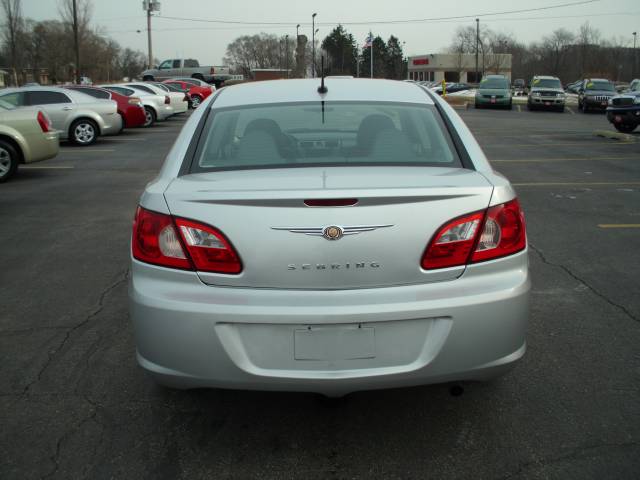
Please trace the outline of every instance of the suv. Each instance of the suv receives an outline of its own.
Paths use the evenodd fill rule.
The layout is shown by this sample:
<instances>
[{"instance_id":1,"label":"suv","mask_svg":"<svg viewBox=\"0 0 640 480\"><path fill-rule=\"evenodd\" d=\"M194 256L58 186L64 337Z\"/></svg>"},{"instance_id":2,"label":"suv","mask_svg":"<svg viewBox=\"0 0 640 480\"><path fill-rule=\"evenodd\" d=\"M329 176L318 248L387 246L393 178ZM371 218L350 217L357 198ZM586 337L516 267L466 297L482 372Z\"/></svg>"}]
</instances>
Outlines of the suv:
<instances>
[{"instance_id":1,"label":"suv","mask_svg":"<svg viewBox=\"0 0 640 480\"><path fill-rule=\"evenodd\" d=\"M613 83L608 80L592 78L593 79L584 79L579 89L578 106L585 114L590 110L599 110L603 111L607 108L609 100L616 95L616 92Z\"/></svg>"},{"instance_id":2,"label":"suv","mask_svg":"<svg viewBox=\"0 0 640 480\"><path fill-rule=\"evenodd\" d=\"M631 82L629 91L614 97L610 100L606 112L608 121L619 131L625 133L631 133L640 123L640 80L635 80Z\"/></svg>"},{"instance_id":3,"label":"suv","mask_svg":"<svg viewBox=\"0 0 640 480\"><path fill-rule=\"evenodd\" d=\"M541 108L551 109L555 109L561 112L564 111L566 96L561 83L557 77L549 76L534 76L531 82L531 86L528 93L527 106L529 110Z\"/></svg>"}]
</instances>

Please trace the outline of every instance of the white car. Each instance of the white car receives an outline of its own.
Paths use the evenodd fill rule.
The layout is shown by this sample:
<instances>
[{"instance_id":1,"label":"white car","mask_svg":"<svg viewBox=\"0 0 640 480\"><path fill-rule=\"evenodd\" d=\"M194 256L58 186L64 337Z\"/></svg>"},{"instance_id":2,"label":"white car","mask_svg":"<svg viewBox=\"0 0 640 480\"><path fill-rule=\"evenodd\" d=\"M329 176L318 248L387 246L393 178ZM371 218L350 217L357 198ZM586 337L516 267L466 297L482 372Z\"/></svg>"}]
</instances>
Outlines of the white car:
<instances>
[{"instance_id":1,"label":"white car","mask_svg":"<svg viewBox=\"0 0 640 480\"><path fill-rule=\"evenodd\" d=\"M446 102L426 88L413 83L363 79L327 79L322 89L318 78L247 83L223 89L210 96L188 119L168 156L158 177L146 186L135 216L131 243L130 312L134 327L138 363L160 383L180 388L214 387L219 388L310 391L336 397L353 391L455 381L491 379L511 369L525 353L530 284L525 223L516 193L506 178L495 172L464 122Z\"/></svg>"},{"instance_id":2,"label":"white car","mask_svg":"<svg viewBox=\"0 0 640 480\"><path fill-rule=\"evenodd\" d=\"M135 88L129 87L119 84L114 85L101 85L100 87L129 97L134 96L140 98L145 109L146 122L143 127L149 127L157 121L164 121L175 113L168 95L162 95Z\"/></svg>"},{"instance_id":3,"label":"white car","mask_svg":"<svg viewBox=\"0 0 640 480\"><path fill-rule=\"evenodd\" d=\"M24 87L16 89L5 89L0 92L0 99L17 107L36 107L46 113L51 120L54 128L60 132L60 140L69 140L75 144L84 146L93 144L99 135L117 135L122 129L122 119L117 110L117 105L116 101L98 99L77 91L54 87Z\"/></svg>"},{"instance_id":4,"label":"white car","mask_svg":"<svg viewBox=\"0 0 640 480\"><path fill-rule=\"evenodd\" d=\"M174 92L165 87L160 87L151 83L129 83L124 85L127 86L159 95L168 95L170 99L170 104L174 111L174 114L185 113L188 109L188 102L184 94L178 92Z\"/></svg>"}]
</instances>

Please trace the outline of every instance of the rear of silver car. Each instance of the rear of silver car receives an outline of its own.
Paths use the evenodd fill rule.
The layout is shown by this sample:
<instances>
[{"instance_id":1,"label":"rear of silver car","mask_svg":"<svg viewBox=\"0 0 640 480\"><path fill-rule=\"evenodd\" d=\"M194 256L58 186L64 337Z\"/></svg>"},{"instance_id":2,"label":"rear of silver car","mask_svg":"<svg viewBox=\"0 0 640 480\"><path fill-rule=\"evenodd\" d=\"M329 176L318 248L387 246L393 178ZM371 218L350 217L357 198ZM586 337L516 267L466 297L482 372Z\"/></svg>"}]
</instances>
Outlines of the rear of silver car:
<instances>
[{"instance_id":1,"label":"rear of silver car","mask_svg":"<svg viewBox=\"0 0 640 480\"><path fill-rule=\"evenodd\" d=\"M530 282L523 219L513 190L505 179L493 173L470 133L450 108L415 85L391 82L399 98L414 98L409 104L358 98L354 103L326 96L282 105L233 105L234 97L203 106L186 125L159 178L147 187L134 221L132 270L130 294L139 363L161 383L179 388L206 387L308 391L339 395L358 390L462 380L486 380L507 371L524 353ZM334 81L335 88L352 88L353 81ZM251 95L258 86L233 95Z\"/></svg>"}]
</instances>

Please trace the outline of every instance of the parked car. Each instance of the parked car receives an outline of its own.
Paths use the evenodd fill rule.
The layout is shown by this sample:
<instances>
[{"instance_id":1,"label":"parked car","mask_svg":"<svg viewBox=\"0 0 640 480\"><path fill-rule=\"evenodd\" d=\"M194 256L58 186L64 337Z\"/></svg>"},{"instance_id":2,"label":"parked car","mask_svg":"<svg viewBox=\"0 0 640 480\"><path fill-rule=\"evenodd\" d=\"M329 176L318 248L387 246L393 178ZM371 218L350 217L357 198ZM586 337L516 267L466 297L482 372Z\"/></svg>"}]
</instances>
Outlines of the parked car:
<instances>
[{"instance_id":1,"label":"parked car","mask_svg":"<svg viewBox=\"0 0 640 480\"><path fill-rule=\"evenodd\" d=\"M0 99L18 107L34 106L44 111L50 118L55 129L60 131L60 140L68 140L77 145L86 146L93 144L100 135L116 135L122 130L122 118L118 115L116 101L96 99L81 92L55 87L25 87L17 89L7 89L0 92Z\"/></svg>"},{"instance_id":2,"label":"parked car","mask_svg":"<svg viewBox=\"0 0 640 480\"><path fill-rule=\"evenodd\" d=\"M170 104L170 99L168 95L161 95L153 92L149 93L149 89L142 90L130 87L126 87L120 84L114 85L102 85L102 88L130 97L135 97L140 98L145 109L145 127L150 127L157 121L161 121L165 120L174 114L174 110Z\"/></svg>"},{"instance_id":3,"label":"parked car","mask_svg":"<svg viewBox=\"0 0 640 480\"><path fill-rule=\"evenodd\" d=\"M213 66L200 66L198 61L194 59L170 59L162 62L156 68L143 71L142 74L143 81L160 81L175 77L190 77L213 83L215 79L214 76L216 73L221 74L229 74L229 67Z\"/></svg>"},{"instance_id":4,"label":"parked car","mask_svg":"<svg viewBox=\"0 0 640 480\"><path fill-rule=\"evenodd\" d=\"M631 91L639 91L640 89L640 79L635 79L630 82L628 90Z\"/></svg>"},{"instance_id":5,"label":"parked car","mask_svg":"<svg viewBox=\"0 0 640 480\"><path fill-rule=\"evenodd\" d=\"M465 83L460 83L450 82L445 84L446 86L446 94L459 92L461 91L470 90L472 87ZM442 95L442 84L431 89L439 95Z\"/></svg>"},{"instance_id":6,"label":"parked car","mask_svg":"<svg viewBox=\"0 0 640 480\"><path fill-rule=\"evenodd\" d=\"M591 110L606 111L610 99L616 95L613 83L605 79L594 79L585 79L579 89L578 104L579 108L585 113Z\"/></svg>"},{"instance_id":7,"label":"parked car","mask_svg":"<svg viewBox=\"0 0 640 480\"><path fill-rule=\"evenodd\" d=\"M209 88L213 93L216 89L216 87L204 81L200 80L196 78L180 77L175 77L164 81L179 81L193 84L194 85L200 86L204 88Z\"/></svg>"},{"instance_id":8,"label":"parked car","mask_svg":"<svg viewBox=\"0 0 640 480\"><path fill-rule=\"evenodd\" d=\"M524 79L514 79L512 83L512 89L515 91L524 92L525 88L526 88L526 84Z\"/></svg>"},{"instance_id":9,"label":"parked car","mask_svg":"<svg viewBox=\"0 0 640 480\"><path fill-rule=\"evenodd\" d=\"M191 98L192 107L197 108L214 90L208 86L204 87L199 85L194 85L186 81L178 80L170 79L172 80L165 80L164 84L177 86L184 91L188 92Z\"/></svg>"},{"instance_id":10,"label":"parked car","mask_svg":"<svg viewBox=\"0 0 640 480\"><path fill-rule=\"evenodd\" d=\"M636 90L627 92L623 94L612 97L609 101L606 111L608 121L619 131L625 133L630 133L634 131L640 123L640 87Z\"/></svg>"},{"instance_id":11,"label":"parked car","mask_svg":"<svg viewBox=\"0 0 640 480\"><path fill-rule=\"evenodd\" d=\"M528 93L527 100L527 107L529 110L540 109L552 109L564 112L566 96L560 81L557 77L549 76L534 76L531 82L531 87Z\"/></svg>"},{"instance_id":12,"label":"parked car","mask_svg":"<svg viewBox=\"0 0 640 480\"><path fill-rule=\"evenodd\" d=\"M181 388L201 387L309 391L335 396L358 390L492 378L508 370L524 355L530 284L524 219L513 186L492 168L461 118L438 96L413 82L325 79L326 92L318 93L319 78L246 83L222 90L205 101L184 126L159 175L143 192L133 225L130 304L139 364L161 384Z\"/></svg>"},{"instance_id":13,"label":"parked car","mask_svg":"<svg viewBox=\"0 0 640 480\"><path fill-rule=\"evenodd\" d=\"M188 89L184 89L179 86L179 84L174 83L170 83L162 82L164 83L154 82L150 82L154 84L160 85L164 88L168 89L169 91L174 92L182 93L185 101L187 101L188 105L188 109L194 108L192 103L192 99Z\"/></svg>"},{"instance_id":14,"label":"parked car","mask_svg":"<svg viewBox=\"0 0 640 480\"><path fill-rule=\"evenodd\" d=\"M126 87L132 87L146 92L152 94L168 96L170 104L173 110L173 114L185 113L188 109L188 103L183 93L173 92L165 87L161 87L150 82L144 83L128 83L123 85Z\"/></svg>"},{"instance_id":15,"label":"parked car","mask_svg":"<svg viewBox=\"0 0 640 480\"><path fill-rule=\"evenodd\" d=\"M487 75L480 83L475 96L475 107L479 108L487 106L495 107L512 108L512 95L510 85L507 77L500 75Z\"/></svg>"},{"instance_id":16,"label":"parked car","mask_svg":"<svg viewBox=\"0 0 640 480\"><path fill-rule=\"evenodd\" d=\"M20 164L26 164L46 160L54 157L58 154L59 148L58 132L53 128L50 118L41 110L33 108L18 108L0 99L0 183L7 181L15 174Z\"/></svg>"},{"instance_id":17,"label":"parked car","mask_svg":"<svg viewBox=\"0 0 640 480\"><path fill-rule=\"evenodd\" d=\"M118 113L122 118L122 124L123 128L132 128L144 126L146 121L145 109L139 97L128 97L119 93L99 87L77 85L64 87L72 90L81 92L95 98L111 100L116 101Z\"/></svg>"}]
</instances>

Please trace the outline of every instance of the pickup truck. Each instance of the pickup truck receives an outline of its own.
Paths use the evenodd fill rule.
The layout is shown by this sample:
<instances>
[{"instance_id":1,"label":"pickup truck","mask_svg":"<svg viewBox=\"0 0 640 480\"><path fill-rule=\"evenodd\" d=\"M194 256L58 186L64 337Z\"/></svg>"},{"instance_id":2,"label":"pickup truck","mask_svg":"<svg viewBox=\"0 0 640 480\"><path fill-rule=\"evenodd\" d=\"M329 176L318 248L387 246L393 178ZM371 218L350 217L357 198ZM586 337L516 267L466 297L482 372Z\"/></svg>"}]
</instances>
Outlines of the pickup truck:
<instances>
[{"instance_id":1,"label":"pickup truck","mask_svg":"<svg viewBox=\"0 0 640 480\"><path fill-rule=\"evenodd\" d=\"M229 71L228 67L210 66L200 66L198 61L194 59L170 59L162 62L156 68L146 70L142 72L142 79L145 81L162 81L170 78L179 77L189 77L199 79L212 84L216 80L215 76L219 74L229 75Z\"/></svg>"}]
</instances>

